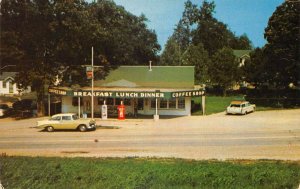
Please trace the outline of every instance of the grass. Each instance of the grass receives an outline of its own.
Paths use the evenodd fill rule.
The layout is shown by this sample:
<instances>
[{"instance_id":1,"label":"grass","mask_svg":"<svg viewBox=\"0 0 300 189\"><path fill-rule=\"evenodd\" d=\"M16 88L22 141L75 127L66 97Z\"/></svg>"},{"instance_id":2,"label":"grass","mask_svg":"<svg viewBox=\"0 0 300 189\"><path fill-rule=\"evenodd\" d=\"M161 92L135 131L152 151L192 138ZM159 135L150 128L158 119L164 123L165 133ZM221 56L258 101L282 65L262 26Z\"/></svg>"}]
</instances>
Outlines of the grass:
<instances>
[{"instance_id":1,"label":"grass","mask_svg":"<svg viewBox=\"0 0 300 189\"><path fill-rule=\"evenodd\" d=\"M227 106L229 105L231 101L236 100L243 100L243 96L229 96L225 97L219 96L206 96L206 110L205 114L208 115L215 113L223 112L225 111ZM198 98L193 98L193 99L196 104L200 104L201 102L201 97L196 97ZM202 113L202 111L200 110L195 112L194 111L193 115L201 115Z\"/></svg>"},{"instance_id":2,"label":"grass","mask_svg":"<svg viewBox=\"0 0 300 189\"><path fill-rule=\"evenodd\" d=\"M206 96L206 113L204 114L208 115L216 113L224 112L231 101L236 100L242 100L244 99L243 96L229 96L225 97L219 96ZM263 106L258 106L257 104L256 109L256 111L260 111L277 110L290 109L294 109L292 108L275 107ZM201 97L199 97L191 99L197 104L201 104ZM200 110L197 111L192 113L192 115L202 115L202 111ZM300 107L296 107L294 108L298 108Z\"/></svg>"},{"instance_id":3,"label":"grass","mask_svg":"<svg viewBox=\"0 0 300 189\"><path fill-rule=\"evenodd\" d=\"M60 189L61 188L89 188L93 189L110 188L139 188L143 189L152 188L174 189L205 188L268 188L297 188L300 181L300 162L273 161L269 160L249 161L244 160L236 161L200 161L176 159L160 159L150 158L146 159L134 158L57 158L35 157L0 157L0 179L4 188L41 188L45 189L50 188Z\"/></svg>"}]
</instances>

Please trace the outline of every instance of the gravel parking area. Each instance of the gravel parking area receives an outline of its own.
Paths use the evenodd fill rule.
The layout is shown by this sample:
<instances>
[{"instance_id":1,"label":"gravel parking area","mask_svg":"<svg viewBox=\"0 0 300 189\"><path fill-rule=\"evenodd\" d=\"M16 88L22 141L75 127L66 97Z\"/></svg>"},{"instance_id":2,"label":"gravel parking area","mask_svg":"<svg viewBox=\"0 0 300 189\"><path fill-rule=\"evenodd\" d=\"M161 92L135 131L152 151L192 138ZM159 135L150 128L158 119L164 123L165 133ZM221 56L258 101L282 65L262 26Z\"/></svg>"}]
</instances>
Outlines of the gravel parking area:
<instances>
[{"instance_id":1,"label":"gravel parking area","mask_svg":"<svg viewBox=\"0 0 300 189\"><path fill-rule=\"evenodd\" d=\"M46 118L36 118L16 121L10 118L0 119L0 154L12 155L35 156L65 156L72 157L76 156L93 157L130 157L134 156L145 157L171 157L193 159L267 159L300 160L300 109L293 110L265 111L252 113L244 116L230 115L226 115L222 113L206 116L195 116L161 119L156 122L151 119L130 119L123 121L112 119L104 121L97 119L97 124L102 126L95 131L82 133L74 131L61 131L50 133L41 131L33 128L37 121Z\"/></svg>"}]
</instances>

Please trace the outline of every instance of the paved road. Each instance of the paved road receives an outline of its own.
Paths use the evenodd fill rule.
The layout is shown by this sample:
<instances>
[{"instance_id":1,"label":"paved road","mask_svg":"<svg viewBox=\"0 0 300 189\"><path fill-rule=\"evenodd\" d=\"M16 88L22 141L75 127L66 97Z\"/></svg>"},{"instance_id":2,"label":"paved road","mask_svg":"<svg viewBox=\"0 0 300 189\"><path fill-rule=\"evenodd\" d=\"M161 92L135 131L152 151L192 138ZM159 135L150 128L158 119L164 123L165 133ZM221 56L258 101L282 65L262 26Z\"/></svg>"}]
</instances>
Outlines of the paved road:
<instances>
[{"instance_id":1,"label":"paved road","mask_svg":"<svg viewBox=\"0 0 300 189\"><path fill-rule=\"evenodd\" d=\"M103 126L94 132L89 132L83 133L72 131L64 131L49 133L32 128L40 118L16 121L9 119L0 119L0 154L5 153L9 155L52 156L60 156L109 157L126 157L130 156L149 157L172 157L194 159L234 159L238 158L249 159L273 159L300 160L300 109L296 110L288 110L257 112L244 116L227 116L223 113L207 116L197 116L162 119L157 122L150 120L127 120L123 121L113 120L104 121L98 120L97 123Z\"/></svg>"}]
</instances>

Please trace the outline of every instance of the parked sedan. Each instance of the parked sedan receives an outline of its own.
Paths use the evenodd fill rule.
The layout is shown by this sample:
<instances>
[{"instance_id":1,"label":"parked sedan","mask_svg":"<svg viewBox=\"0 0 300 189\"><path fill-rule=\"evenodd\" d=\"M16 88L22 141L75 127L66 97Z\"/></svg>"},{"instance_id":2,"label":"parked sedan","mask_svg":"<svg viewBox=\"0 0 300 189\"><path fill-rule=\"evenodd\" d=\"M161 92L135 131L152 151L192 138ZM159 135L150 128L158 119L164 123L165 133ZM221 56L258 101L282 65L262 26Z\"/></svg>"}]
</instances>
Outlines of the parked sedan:
<instances>
[{"instance_id":1,"label":"parked sedan","mask_svg":"<svg viewBox=\"0 0 300 189\"><path fill-rule=\"evenodd\" d=\"M88 130L95 130L96 128L96 126L95 121L94 121L87 119L80 119L76 114L70 113L65 113L63 114L59 114L53 115L50 119L39 121L38 120L36 128L44 129L48 131L48 132L52 132L55 130L78 130L82 132L84 132Z\"/></svg>"},{"instance_id":2,"label":"parked sedan","mask_svg":"<svg viewBox=\"0 0 300 189\"><path fill-rule=\"evenodd\" d=\"M251 112L254 112L256 107L255 104L251 104L247 101L232 101L230 105L227 107L226 112L228 114L240 114L244 115Z\"/></svg>"}]
</instances>

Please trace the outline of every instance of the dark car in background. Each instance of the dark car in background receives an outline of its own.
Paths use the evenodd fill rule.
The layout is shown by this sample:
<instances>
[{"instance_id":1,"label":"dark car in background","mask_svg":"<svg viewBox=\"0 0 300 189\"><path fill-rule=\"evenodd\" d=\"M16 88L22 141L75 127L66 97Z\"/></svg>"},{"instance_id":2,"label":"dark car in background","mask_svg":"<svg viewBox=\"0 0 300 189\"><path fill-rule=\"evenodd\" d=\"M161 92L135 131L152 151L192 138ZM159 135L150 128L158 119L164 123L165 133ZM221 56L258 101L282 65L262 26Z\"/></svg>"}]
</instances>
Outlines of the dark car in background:
<instances>
[{"instance_id":1,"label":"dark car in background","mask_svg":"<svg viewBox=\"0 0 300 189\"><path fill-rule=\"evenodd\" d=\"M36 103L34 100L28 99L22 99L24 100L17 101L12 105L13 109L11 113L11 116L18 118L25 118L32 117L36 116L36 112L37 108Z\"/></svg>"}]
</instances>

